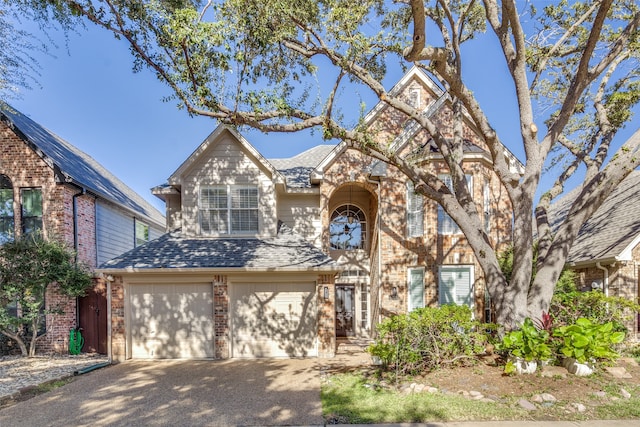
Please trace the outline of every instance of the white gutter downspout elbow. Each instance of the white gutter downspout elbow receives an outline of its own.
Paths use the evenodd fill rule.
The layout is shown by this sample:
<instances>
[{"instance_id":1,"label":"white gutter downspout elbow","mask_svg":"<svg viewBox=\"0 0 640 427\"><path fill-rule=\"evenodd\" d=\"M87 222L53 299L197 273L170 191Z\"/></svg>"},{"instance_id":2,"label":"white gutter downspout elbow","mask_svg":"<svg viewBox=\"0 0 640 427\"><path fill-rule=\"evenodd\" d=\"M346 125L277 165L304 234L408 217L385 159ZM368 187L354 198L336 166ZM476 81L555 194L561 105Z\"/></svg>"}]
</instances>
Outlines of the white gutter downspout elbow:
<instances>
[{"instance_id":1,"label":"white gutter downspout elbow","mask_svg":"<svg viewBox=\"0 0 640 427\"><path fill-rule=\"evenodd\" d=\"M596 267L604 272L603 286L603 290L605 297L609 297L609 272L607 268L601 265L599 261L596 263Z\"/></svg>"}]
</instances>

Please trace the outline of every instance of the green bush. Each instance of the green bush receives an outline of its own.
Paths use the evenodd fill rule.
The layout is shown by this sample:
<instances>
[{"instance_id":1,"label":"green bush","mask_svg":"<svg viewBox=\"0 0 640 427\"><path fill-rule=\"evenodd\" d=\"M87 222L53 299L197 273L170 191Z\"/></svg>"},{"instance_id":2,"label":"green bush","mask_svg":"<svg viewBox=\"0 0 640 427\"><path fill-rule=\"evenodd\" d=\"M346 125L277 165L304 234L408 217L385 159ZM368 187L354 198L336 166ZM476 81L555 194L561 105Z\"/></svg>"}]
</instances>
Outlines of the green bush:
<instances>
[{"instance_id":1,"label":"green bush","mask_svg":"<svg viewBox=\"0 0 640 427\"><path fill-rule=\"evenodd\" d=\"M473 320L470 308L466 306L446 305L436 308L429 307L417 309L406 315L397 315L387 319L378 326L378 339L367 349L372 356L379 357L385 367L395 368L398 373L409 374L430 371L444 365L461 364L472 362L476 355L484 353L489 337L486 331L489 325Z\"/></svg>"},{"instance_id":2,"label":"green bush","mask_svg":"<svg viewBox=\"0 0 640 427\"><path fill-rule=\"evenodd\" d=\"M574 282L559 282L556 287L556 291L552 300L549 311L555 325L560 326L574 324L579 318L585 318L597 324L613 323L613 331L626 331L625 323L631 320L634 315L640 310L640 306L632 301L621 297L606 297L602 291L597 290L584 292L577 290Z\"/></svg>"}]
</instances>

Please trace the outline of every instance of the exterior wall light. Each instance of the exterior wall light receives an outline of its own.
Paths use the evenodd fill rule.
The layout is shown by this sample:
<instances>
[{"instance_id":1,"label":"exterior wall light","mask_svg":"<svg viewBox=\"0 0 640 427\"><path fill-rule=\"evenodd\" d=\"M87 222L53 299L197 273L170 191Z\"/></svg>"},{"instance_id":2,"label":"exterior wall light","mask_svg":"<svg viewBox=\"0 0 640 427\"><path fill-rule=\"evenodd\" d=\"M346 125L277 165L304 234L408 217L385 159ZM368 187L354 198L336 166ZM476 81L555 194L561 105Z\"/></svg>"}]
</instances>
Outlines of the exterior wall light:
<instances>
[{"instance_id":1,"label":"exterior wall light","mask_svg":"<svg viewBox=\"0 0 640 427\"><path fill-rule=\"evenodd\" d=\"M391 297L390 298L394 300L398 299L398 290L396 286L392 287Z\"/></svg>"},{"instance_id":2,"label":"exterior wall light","mask_svg":"<svg viewBox=\"0 0 640 427\"><path fill-rule=\"evenodd\" d=\"M329 289L326 285L323 290L323 296L325 300L328 300L329 298Z\"/></svg>"}]
</instances>

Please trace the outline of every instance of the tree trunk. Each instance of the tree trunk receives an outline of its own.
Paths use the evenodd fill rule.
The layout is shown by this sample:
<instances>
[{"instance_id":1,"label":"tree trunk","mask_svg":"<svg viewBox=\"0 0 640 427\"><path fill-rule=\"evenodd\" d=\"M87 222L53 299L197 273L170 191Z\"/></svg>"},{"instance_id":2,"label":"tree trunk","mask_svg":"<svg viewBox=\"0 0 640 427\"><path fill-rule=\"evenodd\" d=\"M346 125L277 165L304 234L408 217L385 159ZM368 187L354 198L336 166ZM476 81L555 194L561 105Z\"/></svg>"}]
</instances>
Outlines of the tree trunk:
<instances>
[{"instance_id":1,"label":"tree trunk","mask_svg":"<svg viewBox=\"0 0 640 427\"><path fill-rule=\"evenodd\" d=\"M0 330L0 334L1 333L6 336L15 341L18 345L21 351L21 355L25 357L29 355L26 345L22 339L18 334L15 334L5 330Z\"/></svg>"},{"instance_id":2,"label":"tree trunk","mask_svg":"<svg viewBox=\"0 0 640 427\"><path fill-rule=\"evenodd\" d=\"M32 334L29 349L29 357L34 357L36 354L36 346L38 335L38 317L36 317L36 318L32 320Z\"/></svg>"},{"instance_id":3,"label":"tree trunk","mask_svg":"<svg viewBox=\"0 0 640 427\"><path fill-rule=\"evenodd\" d=\"M534 281L529 291L527 302L527 315L534 320L541 319L544 313L548 313L551 301L553 297L555 286L562 272L564 260L561 262L547 263L541 267L537 272Z\"/></svg>"}]
</instances>

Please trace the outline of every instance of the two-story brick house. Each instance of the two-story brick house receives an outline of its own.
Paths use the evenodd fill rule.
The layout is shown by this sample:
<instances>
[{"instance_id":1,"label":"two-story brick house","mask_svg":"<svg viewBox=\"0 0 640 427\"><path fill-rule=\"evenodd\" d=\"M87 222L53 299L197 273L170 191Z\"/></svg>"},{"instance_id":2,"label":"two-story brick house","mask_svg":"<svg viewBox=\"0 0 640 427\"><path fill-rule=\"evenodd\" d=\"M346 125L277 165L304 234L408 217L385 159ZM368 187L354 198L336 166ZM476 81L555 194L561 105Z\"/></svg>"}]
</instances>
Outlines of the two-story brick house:
<instances>
[{"instance_id":1,"label":"two-story brick house","mask_svg":"<svg viewBox=\"0 0 640 427\"><path fill-rule=\"evenodd\" d=\"M447 303L468 304L480 318L487 308L483 275L459 228L436 203L414 193L411 182L397 170L343 145L320 145L288 159L265 159L244 137L231 128L219 126L170 177L167 183L153 190L166 203L168 235L105 263L100 269L111 279L113 358L332 356L339 337L370 337L381 318L421 307ZM490 169L491 157L471 126L467 124L464 163L472 193L485 217L485 226L496 248L507 243L511 234L511 208L502 188ZM446 178L446 166L426 133L411 121L406 121L385 104L378 105L364 118L372 134L404 156L408 156ZM448 130L451 109L445 92L420 70L413 68L390 92L403 96ZM514 169L520 166L515 157L511 158Z\"/></svg>"},{"instance_id":2,"label":"two-story brick house","mask_svg":"<svg viewBox=\"0 0 640 427\"><path fill-rule=\"evenodd\" d=\"M164 216L150 204L92 158L10 106L0 102L0 243L25 234L41 232L45 238L60 239L76 252L78 260L91 268L162 234L165 228ZM61 315L48 315L46 321L46 336L39 341L38 348L41 352L67 352L69 331L79 325L85 328L87 343L84 350L106 352L107 333L106 326L107 307L104 284L98 282L88 296L79 300L67 298L50 288L46 296L46 308L61 307L65 313ZM95 303L105 305L101 311Z\"/></svg>"}]
</instances>

